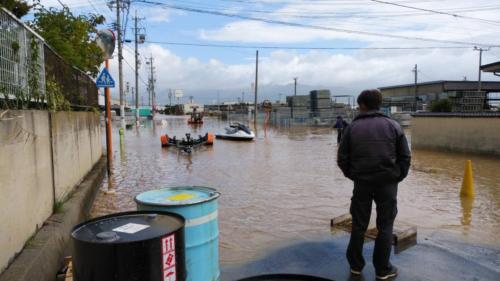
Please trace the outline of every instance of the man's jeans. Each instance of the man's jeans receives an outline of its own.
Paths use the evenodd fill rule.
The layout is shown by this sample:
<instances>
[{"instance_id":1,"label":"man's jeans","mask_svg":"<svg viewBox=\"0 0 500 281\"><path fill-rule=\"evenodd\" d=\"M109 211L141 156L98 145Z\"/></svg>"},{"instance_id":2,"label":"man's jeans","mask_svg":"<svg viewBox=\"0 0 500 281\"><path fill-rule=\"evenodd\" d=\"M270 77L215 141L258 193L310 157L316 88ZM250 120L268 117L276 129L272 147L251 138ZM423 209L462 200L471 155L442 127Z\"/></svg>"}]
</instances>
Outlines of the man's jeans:
<instances>
[{"instance_id":1,"label":"man's jeans","mask_svg":"<svg viewBox=\"0 0 500 281\"><path fill-rule=\"evenodd\" d=\"M392 266L389 261L391 252L391 244L393 237L393 226L394 220L397 214L397 183L380 186L373 186L355 183L351 201L350 212L352 216L352 231L350 240L347 251L347 258L352 269L356 270L360 270L364 267L365 263L362 253L365 233L369 223L373 200L376 204L377 217L376 222L378 233L375 243L373 258L373 263L377 274L384 274L391 270Z\"/></svg>"}]
</instances>

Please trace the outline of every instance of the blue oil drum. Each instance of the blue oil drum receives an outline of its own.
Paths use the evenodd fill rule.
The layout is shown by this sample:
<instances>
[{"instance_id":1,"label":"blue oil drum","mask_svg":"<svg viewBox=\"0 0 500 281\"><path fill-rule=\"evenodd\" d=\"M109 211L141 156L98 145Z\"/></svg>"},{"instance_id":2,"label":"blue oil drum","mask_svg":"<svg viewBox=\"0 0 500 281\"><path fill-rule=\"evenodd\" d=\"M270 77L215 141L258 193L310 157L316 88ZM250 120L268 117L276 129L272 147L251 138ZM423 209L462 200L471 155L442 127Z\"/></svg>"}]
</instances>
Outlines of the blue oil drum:
<instances>
[{"instance_id":1,"label":"blue oil drum","mask_svg":"<svg viewBox=\"0 0 500 281\"><path fill-rule=\"evenodd\" d=\"M135 197L138 210L143 210L166 211L179 214L186 219L185 227L186 269L187 273L186 278L187 281L215 281L220 280L218 245L218 215L217 211L218 207L217 198L221 195L216 190L208 187L191 186L187 187L172 187L148 191L140 194Z\"/></svg>"}]
</instances>

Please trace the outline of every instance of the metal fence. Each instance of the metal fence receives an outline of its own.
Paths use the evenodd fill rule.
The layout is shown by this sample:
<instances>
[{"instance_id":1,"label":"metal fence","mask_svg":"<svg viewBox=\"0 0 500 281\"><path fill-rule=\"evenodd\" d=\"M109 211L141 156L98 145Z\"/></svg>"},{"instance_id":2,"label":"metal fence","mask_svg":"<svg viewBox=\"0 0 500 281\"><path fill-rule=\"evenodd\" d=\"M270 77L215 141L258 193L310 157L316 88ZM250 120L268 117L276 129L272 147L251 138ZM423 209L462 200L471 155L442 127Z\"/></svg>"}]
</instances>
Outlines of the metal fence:
<instances>
[{"instance_id":1,"label":"metal fence","mask_svg":"<svg viewBox=\"0 0 500 281\"><path fill-rule=\"evenodd\" d=\"M90 76L84 73L80 70L69 65L57 54L49 47L45 44L44 48L45 58L45 70L47 79L53 80L61 87L63 94L73 107L98 107L98 91L95 83Z\"/></svg>"},{"instance_id":2,"label":"metal fence","mask_svg":"<svg viewBox=\"0 0 500 281\"><path fill-rule=\"evenodd\" d=\"M23 107L24 104L28 105L33 102L38 102L45 97L45 78L44 65L43 40L23 24L11 14L2 8L0 11L0 91L5 106Z\"/></svg>"},{"instance_id":3,"label":"metal fence","mask_svg":"<svg viewBox=\"0 0 500 281\"><path fill-rule=\"evenodd\" d=\"M44 39L4 8L0 8L0 108L45 108L47 99L46 80L52 80L59 85L66 100L74 107L98 106L98 100L97 89L93 80L90 76L69 65L52 49L45 43Z\"/></svg>"}]
</instances>

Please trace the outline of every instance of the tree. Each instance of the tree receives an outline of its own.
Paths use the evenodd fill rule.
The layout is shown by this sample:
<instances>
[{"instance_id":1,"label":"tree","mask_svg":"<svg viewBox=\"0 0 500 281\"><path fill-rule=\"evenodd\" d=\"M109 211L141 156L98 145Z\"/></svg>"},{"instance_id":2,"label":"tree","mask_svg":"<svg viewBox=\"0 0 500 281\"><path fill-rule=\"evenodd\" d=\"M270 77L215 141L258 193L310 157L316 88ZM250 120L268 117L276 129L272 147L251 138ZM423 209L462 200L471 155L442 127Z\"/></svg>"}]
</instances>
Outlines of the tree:
<instances>
[{"instance_id":1,"label":"tree","mask_svg":"<svg viewBox=\"0 0 500 281\"><path fill-rule=\"evenodd\" d=\"M20 18L27 14L31 10L32 6L25 1L11 0L0 0L0 6L1 6L12 12L16 17Z\"/></svg>"},{"instance_id":2,"label":"tree","mask_svg":"<svg viewBox=\"0 0 500 281\"><path fill-rule=\"evenodd\" d=\"M452 110L452 105L451 101L447 98L446 99L442 99L431 103L431 112L451 112Z\"/></svg>"},{"instance_id":3,"label":"tree","mask_svg":"<svg viewBox=\"0 0 500 281\"><path fill-rule=\"evenodd\" d=\"M34 19L30 24L46 41L50 46L70 64L95 77L98 73L99 67L103 60L103 56L102 52L93 39L97 31L97 25L104 23L105 19L102 15L93 14L81 15L75 16L66 5L61 9L51 8L47 9L38 3L35 7Z\"/></svg>"}]
</instances>

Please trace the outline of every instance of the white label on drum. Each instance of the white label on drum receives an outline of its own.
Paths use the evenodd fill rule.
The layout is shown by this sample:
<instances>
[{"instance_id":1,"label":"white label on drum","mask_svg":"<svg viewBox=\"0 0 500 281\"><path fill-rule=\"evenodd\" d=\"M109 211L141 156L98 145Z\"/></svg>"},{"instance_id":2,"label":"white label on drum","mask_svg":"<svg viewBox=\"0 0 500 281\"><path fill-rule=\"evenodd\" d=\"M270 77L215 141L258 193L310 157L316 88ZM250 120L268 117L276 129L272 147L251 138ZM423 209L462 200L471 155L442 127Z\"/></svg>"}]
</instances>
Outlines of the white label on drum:
<instances>
[{"instance_id":1,"label":"white label on drum","mask_svg":"<svg viewBox=\"0 0 500 281\"><path fill-rule=\"evenodd\" d=\"M163 276L163 281L177 281L176 266L176 261L175 242L175 238L174 233L170 235L165 237L161 239L162 247L162 254Z\"/></svg>"},{"instance_id":2,"label":"white label on drum","mask_svg":"<svg viewBox=\"0 0 500 281\"><path fill-rule=\"evenodd\" d=\"M131 234L134 234L142 230L149 228L151 226L139 224L133 223L129 223L124 225L123 225L114 229L113 230L113 231Z\"/></svg>"}]
</instances>

